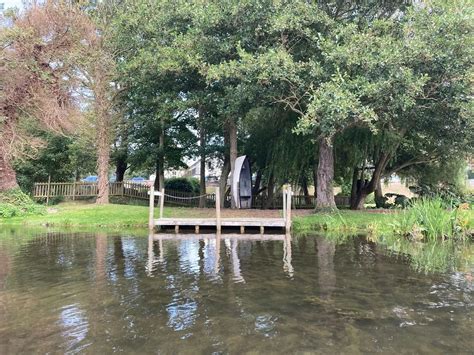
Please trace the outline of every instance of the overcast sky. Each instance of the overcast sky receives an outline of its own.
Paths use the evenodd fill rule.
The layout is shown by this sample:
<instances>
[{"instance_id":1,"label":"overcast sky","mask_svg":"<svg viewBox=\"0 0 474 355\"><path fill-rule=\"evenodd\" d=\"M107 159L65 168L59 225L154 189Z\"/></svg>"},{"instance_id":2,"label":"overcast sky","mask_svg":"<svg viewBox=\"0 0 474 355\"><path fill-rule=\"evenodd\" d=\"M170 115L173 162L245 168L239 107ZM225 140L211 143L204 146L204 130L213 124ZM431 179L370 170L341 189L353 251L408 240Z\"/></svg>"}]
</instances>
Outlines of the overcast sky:
<instances>
[{"instance_id":1,"label":"overcast sky","mask_svg":"<svg viewBox=\"0 0 474 355\"><path fill-rule=\"evenodd\" d=\"M17 7L21 9L22 7L22 0L0 0L0 3L4 3L5 5L5 9L12 7Z\"/></svg>"}]
</instances>

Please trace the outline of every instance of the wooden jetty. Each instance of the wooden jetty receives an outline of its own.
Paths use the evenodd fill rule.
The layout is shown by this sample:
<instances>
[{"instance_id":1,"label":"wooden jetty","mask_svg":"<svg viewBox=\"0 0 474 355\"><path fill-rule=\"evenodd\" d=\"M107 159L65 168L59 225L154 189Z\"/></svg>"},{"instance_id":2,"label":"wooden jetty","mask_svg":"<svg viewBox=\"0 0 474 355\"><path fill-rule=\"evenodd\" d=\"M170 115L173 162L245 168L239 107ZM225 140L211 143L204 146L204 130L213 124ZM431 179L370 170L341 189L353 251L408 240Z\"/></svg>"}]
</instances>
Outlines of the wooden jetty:
<instances>
[{"instance_id":1,"label":"wooden jetty","mask_svg":"<svg viewBox=\"0 0 474 355\"><path fill-rule=\"evenodd\" d=\"M223 234L213 233L204 234L182 233L152 233L149 237L154 241L177 240L189 240L212 239L216 239L220 238L233 240L234 239L242 240L273 241L283 241L289 237L291 240L291 236L284 234L266 234L262 235L258 234L250 234L228 233Z\"/></svg>"},{"instance_id":2,"label":"wooden jetty","mask_svg":"<svg viewBox=\"0 0 474 355\"><path fill-rule=\"evenodd\" d=\"M149 226L151 230L156 227L161 229L174 228L176 234L180 232L180 227L189 227L194 228L195 233L200 233L200 228L215 229L218 234L221 230L239 228L241 234L245 234L246 228L258 228L261 234L265 233L265 228L280 228L284 230L288 233L291 229L291 220L292 194L291 186L285 187L283 191L283 218L277 218L238 217L230 218L221 218L221 213L219 187L215 191L215 218L164 218L163 213L165 194L165 190L155 191L152 184L149 193ZM155 196L159 196L159 218L156 219L154 215L155 201Z\"/></svg>"}]
</instances>

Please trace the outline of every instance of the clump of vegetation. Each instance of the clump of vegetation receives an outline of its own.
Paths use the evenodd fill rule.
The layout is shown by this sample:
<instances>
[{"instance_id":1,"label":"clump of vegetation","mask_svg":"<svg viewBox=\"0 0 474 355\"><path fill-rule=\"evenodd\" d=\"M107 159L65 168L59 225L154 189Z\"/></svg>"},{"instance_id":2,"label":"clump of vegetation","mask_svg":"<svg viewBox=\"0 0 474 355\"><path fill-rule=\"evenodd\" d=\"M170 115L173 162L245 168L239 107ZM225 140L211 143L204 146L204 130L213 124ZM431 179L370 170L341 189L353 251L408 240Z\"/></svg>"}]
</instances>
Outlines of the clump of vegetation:
<instances>
[{"instance_id":1,"label":"clump of vegetation","mask_svg":"<svg viewBox=\"0 0 474 355\"><path fill-rule=\"evenodd\" d=\"M170 178L165 181L165 189L182 192L193 193L197 193L200 191L199 180L198 180L194 178Z\"/></svg>"},{"instance_id":2,"label":"clump of vegetation","mask_svg":"<svg viewBox=\"0 0 474 355\"><path fill-rule=\"evenodd\" d=\"M457 208L448 204L440 197L434 198L422 198L413 202L410 207L398 214L395 220L391 225L395 235L408 237L416 241L428 241L432 242L440 240L460 238L464 238L468 235L469 217L468 213L469 205L461 205Z\"/></svg>"},{"instance_id":3,"label":"clump of vegetation","mask_svg":"<svg viewBox=\"0 0 474 355\"><path fill-rule=\"evenodd\" d=\"M332 213L316 213L312 215L294 219L293 225L294 231L299 234L313 233L316 231L321 231L326 235L329 233L336 233L347 237L351 237L360 233L379 234L384 232L388 232L387 227L392 218L393 213L373 213L368 211L362 212L347 211L339 211Z\"/></svg>"},{"instance_id":4,"label":"clump of vegetation","mask_svg":"<svg viewBox=\"0 0 474 355\"><path fill-rule=\"evenodd\" d=\"M47 213L45 207L37 204L27 195L18 188L0 193L0 218L7 218L21 216L43 214Z\"/></svg>"}]
</instances>

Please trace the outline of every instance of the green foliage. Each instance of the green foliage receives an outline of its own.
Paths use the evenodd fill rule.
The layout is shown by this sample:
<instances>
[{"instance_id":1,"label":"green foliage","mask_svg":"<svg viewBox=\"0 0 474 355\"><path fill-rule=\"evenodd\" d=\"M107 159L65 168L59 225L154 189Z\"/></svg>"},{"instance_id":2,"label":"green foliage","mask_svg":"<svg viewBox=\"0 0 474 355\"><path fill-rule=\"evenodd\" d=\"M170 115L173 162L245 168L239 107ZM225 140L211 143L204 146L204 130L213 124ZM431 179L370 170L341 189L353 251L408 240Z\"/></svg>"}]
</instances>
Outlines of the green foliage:
<instances>
[{"instance_id":1,"label":"green foliage","mask_svg":"<svg viewBox=\"0 0 474 355\"><path fill-rule=\"evenodd\" d=\"M368 195L365 201L366 204L374 204L375 202L375 197L374 193L372 193Z\"/></svg>"},{"instance_id":2,"label":"green foliage","mask_svg":"<svg viewBox=\"0 0 474 355\"><path fill-rule=\"evenodd\" d=\"M65 197L63 196L55 196L49 199L49 205L56 205L65 201Z\"/></svg>"},{"instance_id":3,"label":"green foliage","mask_svg":"<svg viewBox=\"0 0 474 355\"><path fill-rule=\"evenodd\" d=\"M454 206L458 206L465 202L469 202L469 195L457 186L450 184L441 184L436 186L430 185L421 184L417 186L411 186L410 188L413 192L422 197L427 198L440 198L446 202Z\"/></svg>"},{"instance_id":4,"label":"green foliage","mask_svg":"<svg viewBox=\"0 0 474 355\"><path fill-rule=\"evenodd\" d=\"M19 185L24 191L31 192L35 182L47 182L50 175L52 181L57 182L65 182L72 181L76 178L83 177L88 174L95 171L96 167L95 159L95 153L92 146L77 137L69 137L44 133L38 133L46 145L44 149L40 150L38 154L30 158L16 161L15 168Z\"/></svg>"},{"instance_id":5,"label":"green foliage","mask_svg":"<svg viewBox=\"0 0 474 355\"><path fill-rule=\"evenodd\" d=\"M446 239L465 238L468 232L468 223L465 218L470 218L465 212L447 204L444 200L439 198L422 198L415 201L405 210L400 213L395 221L392 225L394 233L418 241L437 241Z\"/></svg>"},{"instance_id":6,"label":"green foliage","mask_svg":"<svg viewBox=\"0 0 474 355\"><path fill-rule=\"evenodd\" d=\"M39 205L32 201L30 197L24 193L19 189L14 189L1 193L0 194L0 218L8 218L15 217L32 215L45 214L46 210L44 206Z\"/></svg>"},{"instance_id":7,"label":"green foliage","mask_svg":"<svg viewBox=\"0 0 474 355\"><path fill-rule=\"evenodd\" d=\"M420 197L433 198L439 197L456 207L465 202L469 202L469 195L465 188L465 169L466 163L464 159L452 159L441 162L436 162L428 165L420 166L415 166L410 169L408 173L416 179L417 184L409 188Z\"/></svg>"},{"instance_id":8,"label":"green foliage","mask_svg":"<svg viewBox=\"0 0 474 355\"><path fill-rule=\"evenodd\" d=\"M114 147L114 159L129 171L182 168L187 158L201 155L222 157L229 149L228 134L229 122L236 122L238 129L238 153L250 155L253 171L262 174L262 187L287 183L309 185L318 164L318 138L323 135L334 145L336 181L346 195L350 194L354 170L359 169L362 180L371 180L372 168L381 158L387 156L378 179L397 174L415 178L422 185L436 186L452 184L454 180L438 172L453 172L453 158L463 158L474 150L474 126L472 97L472 7L460 2L430 1L428 6L410 6L408 1L269 1L160 1L105 2L90 9L101 23L107 47L114 53L118 70L115 82L120 89L116 98L123 120ZM17 163L21 186L28 190L34 181L45 181L49 175L56 181L64 181L95 170L92 148L81 140L47 136L48 148L36 159ZM178 189L195 191L188 186ZM198 143L200 133L204 142Z\"/></svg>"},{"instance_id":9,"label":"green foliage","mask_svg":"<svg viewBox=\"0 0 474 355\"><path fill-rule=\"evenodd\" d=\"M195 178L170 178L172 179L167 179L165 182L165 189L167 189L175 191L191 193L198 193L200 190L199 180Z\"/></svg>"},{"instance_id":10,"label":"green foliage","mask_svg":"<svg viewBox=\"0 0 474 355\"><path fill-rule=\"evenodd\" d=\"M340 177L337 180L337 187L338 185L341 189L341 190L340 194L343 196L350 196L351 194L352 182L347 181L344 179Z\"/></svg>"}]
</instances>

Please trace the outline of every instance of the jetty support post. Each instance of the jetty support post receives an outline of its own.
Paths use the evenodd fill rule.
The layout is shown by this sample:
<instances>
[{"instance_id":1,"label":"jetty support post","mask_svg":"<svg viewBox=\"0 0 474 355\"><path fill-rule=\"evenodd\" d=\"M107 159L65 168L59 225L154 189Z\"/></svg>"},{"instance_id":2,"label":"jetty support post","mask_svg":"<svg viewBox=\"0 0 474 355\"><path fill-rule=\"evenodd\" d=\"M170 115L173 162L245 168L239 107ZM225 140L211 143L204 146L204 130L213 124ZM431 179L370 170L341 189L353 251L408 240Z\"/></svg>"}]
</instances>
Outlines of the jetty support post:
<instances>
[{"instance_id":1,"label":"jetty support post","mask_svg":"<svg viewBox=\"0 0 474 355\"><path fill-rule=\"evenodd\" d=\"M220 191L219 187L216 187L215 190L215 197L216 215L216 232L219 233L221 232L221 224L220 197Z\"/></svg>"},{"instance_id":2,"label":"jetty support post","mask_svg":"<svg viewBox=\"0 0 474 355\"><path fill-rule=\"evenodd\" d=\"M286 201L286 207L285 226L286 232L289 233L291 229L291 207L292 193L291 186L289 185L286 191L286 196L287 194Z\"/></svg>"},{"instance_id":3,"label":"jetty support post","mask_svg":"<svg viewBox=\"0 0 474 355\"><path fill-rule=\"evenodd\" d=\"M285 185L284 184L282 193L283 201L283 218L286 222L286 216L287 216L286 212L287 202L287 185Z\"/></svg>"},{"instance_id":4,"label":"jetty support post","mask_svg":"<svg viewBox=\"0 0 474 355\"><path fill-rule=\"evenodd\" d=\"M153 229L154 227L154 200L155 196L154 187L154 182L152 181L151 185L150 183L149 198L149 229Z\"/></svg>"},{"instance_id":5,"label":"jetty support post","mask_svg":"<svg viewBox=\"0 0 474 355\"><path fill-rule=\"evenodd\" d=\"M165 192L164 188L161 189L160 198L160 204L159 217L160 219L163 218L164 204L165 196Z\"/></svg>"}]
</instances>

